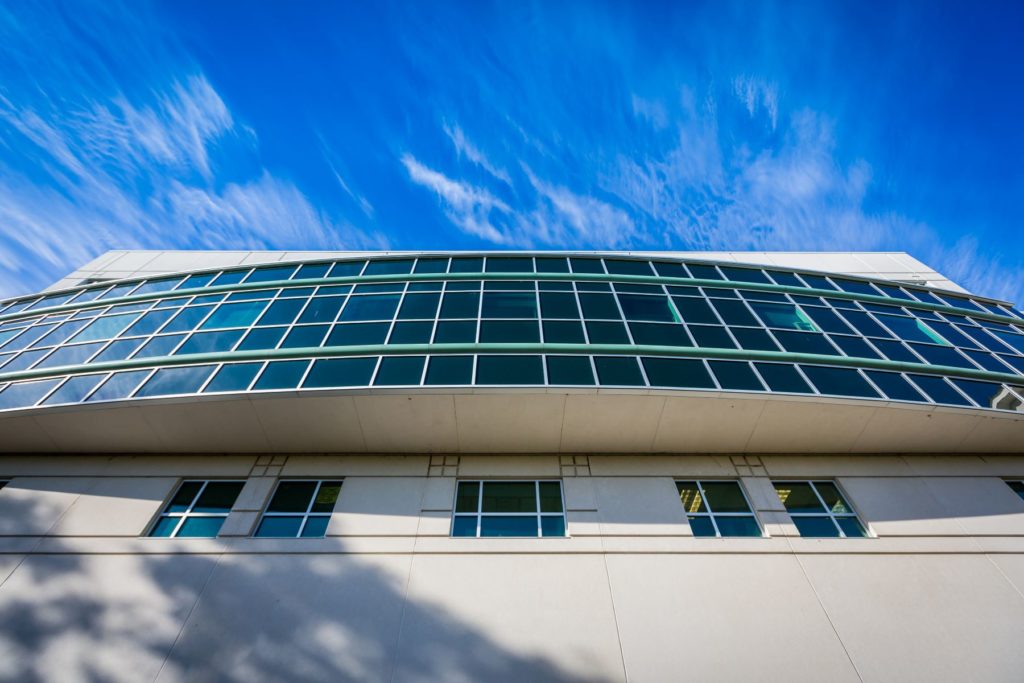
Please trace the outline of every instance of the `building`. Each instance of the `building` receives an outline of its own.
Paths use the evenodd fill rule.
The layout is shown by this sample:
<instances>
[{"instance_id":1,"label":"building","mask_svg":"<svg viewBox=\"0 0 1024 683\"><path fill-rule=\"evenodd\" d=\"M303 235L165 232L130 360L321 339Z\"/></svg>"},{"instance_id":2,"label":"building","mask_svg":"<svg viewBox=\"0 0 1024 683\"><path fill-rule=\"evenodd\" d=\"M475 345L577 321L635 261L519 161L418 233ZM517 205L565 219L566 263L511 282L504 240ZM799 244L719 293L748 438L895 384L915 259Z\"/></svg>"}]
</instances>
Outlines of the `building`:
<instances>
[{"instance_id":1,"label":"building","mask_svg":"<svg viewBox=\"0 0 1024 683\"><path fill-rule=\"evenodd\" d=\"M0 679L23 681L1020 681L1024 661L1024 311L967 291L903 253L439 253L109 252L41 293L0 303Z\"/></svg>"}]
</instances>

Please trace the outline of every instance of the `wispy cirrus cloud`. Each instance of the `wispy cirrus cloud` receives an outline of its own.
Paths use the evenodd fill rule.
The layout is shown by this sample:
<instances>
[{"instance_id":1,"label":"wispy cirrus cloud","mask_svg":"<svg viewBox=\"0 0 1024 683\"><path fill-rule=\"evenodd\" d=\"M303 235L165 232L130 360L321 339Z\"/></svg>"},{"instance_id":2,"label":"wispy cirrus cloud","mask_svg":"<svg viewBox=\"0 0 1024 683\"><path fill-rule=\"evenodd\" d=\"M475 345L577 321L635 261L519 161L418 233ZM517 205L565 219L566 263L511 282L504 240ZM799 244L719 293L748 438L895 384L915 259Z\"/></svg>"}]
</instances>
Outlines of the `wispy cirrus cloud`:
<instances>
[{"instance_id":1,"label":"wispy cirrus cloud","mask_svg":"<svg viewBox=\"0 0 1024 683\"><path fill-rule=\"evenodd\" d=\"M106 100L91 99L85 108L63 111L58 107L17 107L9 98L0 98L0 143L34 157L46 176L44 183L0 162L0 219L5 227L0 237L0 291L10 293L45 284L38 268L27 267L33 260L70 270L108 248L301 248L305 249L382 248L389 243L381 234L366 232L316 206L292 183L256 166L254 176L219 183L210 150L228 138L241 145L252 144L255 133L237 123L211 83L201 74L194 74L154 92L148 102L137 102L120 92Z\"/></svg>"}]
</instances>

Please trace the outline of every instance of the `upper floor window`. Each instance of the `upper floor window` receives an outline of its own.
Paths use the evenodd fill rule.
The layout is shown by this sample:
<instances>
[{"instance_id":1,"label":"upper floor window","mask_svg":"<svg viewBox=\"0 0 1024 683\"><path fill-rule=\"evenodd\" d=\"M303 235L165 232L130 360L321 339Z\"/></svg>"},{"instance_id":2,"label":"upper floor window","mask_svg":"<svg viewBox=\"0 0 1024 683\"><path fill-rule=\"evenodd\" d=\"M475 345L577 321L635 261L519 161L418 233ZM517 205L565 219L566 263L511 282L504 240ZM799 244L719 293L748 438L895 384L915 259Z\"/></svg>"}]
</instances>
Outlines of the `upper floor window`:
<instances>
[{"instance_id":1,"label":"upper floor window","mask_svg":"<svg viewBox=\"0 0 1024 683\"><path fill-rule=\"evenodd\" d=\"M1005 483L1019 496L1024 500L1024 480L1009 480Z\"/></svg>"},{"instance_id":2,"label":"upper floor window","mask_svg":"<svg viewBox=\"0 0 1024 683\"><path fill-rule=\"evenodd\" d=\"M833 481L778 481L773 483L778 495L799 531L802 537L867 537L866 530Z\"/></svg>"},{"instance_id":3,"label":"upper floor window","mask_svg":"<svg viewBox=\"0 0 1024 683\"><path fill-rule=\"evenodd\" d=\"M565 537L566 528L561 481L460 481L458 485L452 527L452 537Z\"/></svg>"},{"instance_id":4,"label":"upper floor window","mask_svg":"<svg viewBox=\"0 0 1024 683\"><path fill-rule=\"evenodd\" d=\"M221 481L187 480L182 482L151 528L148 535L152 537L216 537L244 485L244 481Z\"/></svg>"},{"instance_id":5,"label":"upper floor window","mask_svg":"<svg viewBox=\"0 0 1024 683\"><path fill-rule=\"evenodd\" d=\"M762 531L738 482L734 481L690 481L676 481L681 501L685 510L694 536L719 537L755 537L762 536Z\"/></svg>"},{"instance_id":6,"label":"upper floor window","mask_svg":"<svg viewBox=\"0 0 1024 683\"><path fill-rule=\"evenodd\" d=\"M324 536L342 485L341 480L281 480L263 514L254 536L258 537L309 538Z\"/></svg>"}]
</instances>

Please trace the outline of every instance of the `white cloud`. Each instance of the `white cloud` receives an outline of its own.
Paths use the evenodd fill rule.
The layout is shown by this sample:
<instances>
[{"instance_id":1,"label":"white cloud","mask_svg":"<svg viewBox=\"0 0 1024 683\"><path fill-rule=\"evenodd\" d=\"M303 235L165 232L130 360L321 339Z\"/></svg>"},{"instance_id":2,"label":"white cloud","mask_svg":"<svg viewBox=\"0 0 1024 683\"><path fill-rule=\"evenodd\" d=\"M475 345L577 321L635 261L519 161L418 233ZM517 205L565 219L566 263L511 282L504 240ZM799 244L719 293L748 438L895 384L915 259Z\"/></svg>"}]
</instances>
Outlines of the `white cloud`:
<instances>
[{"instance_id":1,"label":"white cloud","mask_svg":"<svg viewBox=\"0 0 1024 683\"><path fill-rule=\"evenodd\" d=\"M430 189L438 195L447 217L458 227L465 232L496 244L513 244L513 238L500 228L495 226L494 221L502 219L502 214L511 214L511 208L485 189L473 186L467 183L452 179L422 164L410 154L405 154L400 158L412 181Z\"/></svg>"},{"instance_id":2,"label":"white cloud","mask_svg":"<svg viewBox=\"0 0 1024 683\"><path fill-rule=\"evenodd\" d=\"M512 182L507 171L496 166L473 144L467 139L462 129L458 125L452 126L444 123L443 130L453 144L458 154L484 170L492 176L511 186Z\"/></svg>"},{"instance_id":3,"label":"white cloud","mask_svg":"<svg viewBox=\"0 0 1024 683\"><path fill-rule=\"evenodd\" d=\"M764 109L771 123L772 130L776 129L778 121L778 86L761 78L746 76L738 76L733 81L734 93L746 107L752 118L760 108Z\"/></svg>"},{"instance_id":4,"label":"white cloud","mask_svg":"<svg viewBox=\"0 0 1024 683\"><path fill-rule=\"evenodd\" d=\"M46 101L35 108L20 107L0 96L0 143L29 157L39 173L30 178L0 158L0 275L0 292L12 294L47 285L53 271L70 271L109 248L163 248L256 249L279 248L305 249L386 248L387 242L380 234L368 233L314 206L296 185L258 168L255 178L218 184L210 149L229 135L251 143L252 131L238 125L212 85L200 73L173 84L142 104L119 93L105 101L92 100L77 110L67 111Z\"/></svg>"}]
</instances>

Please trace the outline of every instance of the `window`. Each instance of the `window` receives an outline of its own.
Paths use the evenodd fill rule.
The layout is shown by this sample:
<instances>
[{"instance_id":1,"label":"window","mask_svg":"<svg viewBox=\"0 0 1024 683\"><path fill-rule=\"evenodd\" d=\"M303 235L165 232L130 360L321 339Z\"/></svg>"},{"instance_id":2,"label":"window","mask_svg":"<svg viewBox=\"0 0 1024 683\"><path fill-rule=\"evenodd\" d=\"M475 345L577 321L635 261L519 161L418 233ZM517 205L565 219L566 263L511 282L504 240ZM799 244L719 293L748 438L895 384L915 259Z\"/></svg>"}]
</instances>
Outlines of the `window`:
<instances>
[{"instance_id":1,"label":"window","mask_svg":"<svg viewBox=\"0 0 1024 683\"><path fill-rule=\"evenodd\" d=\"M342 483L340 480L328 481L304 480L285 480L280 481L272 497L254 534L255 537L304 538L323 537L338 497Z\"/></svg>"},{"instance_id":2,"label":"window","mask_svg":"<svg viewBox=\"0 0 1024 683\"><path fill-rule=\"evenodd\" d=\"M798 529L802 537L867 537L867 532L834 483L830 481L791 481L787 482L774 482L776 492Z\"/></svg>"},{"instance_id":3,"label":"window","mask_svg":"<svg viewBox=\"0 0 1024 683\"><path fill-rule=\"evenodd\" d=\"M244 485L243 481L215 481L187 480L182 482L149 531L148 537L216 537Z\"/></svg>"},{"instance_id":4,"label":"window","mask_svg":"<svg viewBox=\"0 0 1024 683\"><path fill-rule=\"evenodd\" d=\"M1013 480L1006 482L1009 487L1019 496L1024 500L1024 480ZM6 482L0 482L1 487Z\"/></svg>"},{"instance_id":5,"label":"window","mask_svg":"<svg viewBox=\"0 0 1024 683\"><path fill-rule=\"evenodd\" d=\"M462 481L458 483L452 527L452 537L563 537L567 534L560 481Z\"/></svg>"},{"instance_id":6,"label":"window","mask_svg":"<svg viewBox=\"0 0 1024 683\"><path fill-rule=\"evenodd\" d=\"M677 488L694 536L709 537L762 537L762 531L738 482L734 481L676 481Z\"/></svg>"}]
</instances>

